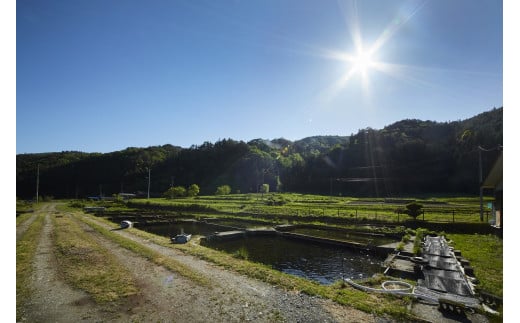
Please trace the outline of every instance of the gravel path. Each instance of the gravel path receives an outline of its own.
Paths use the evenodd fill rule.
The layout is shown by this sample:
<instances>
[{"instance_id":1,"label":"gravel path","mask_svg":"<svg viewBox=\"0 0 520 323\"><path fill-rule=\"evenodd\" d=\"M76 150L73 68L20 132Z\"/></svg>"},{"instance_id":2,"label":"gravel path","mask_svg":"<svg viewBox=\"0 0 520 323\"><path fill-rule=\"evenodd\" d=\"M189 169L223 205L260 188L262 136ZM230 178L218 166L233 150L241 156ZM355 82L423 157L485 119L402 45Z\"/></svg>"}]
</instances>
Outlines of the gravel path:
<instances>
[{"instance_id":1,"label":"gravel path","mask_svg":"<svg viewBox=\"0 0 520 323\"><path fill-rule=\"evenodd\" d=\"M81 291L73 289L59 279L51 236L53 229L51 218L51 214L54 213L54 205L41 210L45 215L44 224L33 263L33 274L31 278L31 289L33 292L30 299L26 300L22 316L21 321L34 322L74 322L72 321L98 322L102 321L108 316L102 314L87 294Z\"/></svg>"},{"instance_id":2,"label":"gravel path","mask_svg":"<svg viewBox=\"0 0 520 323\"><path fill-rule=\"evenodd\" d=\"M142 244L167 257L171 257L183 262L192 269L201 273L212 281L212 288L202 287L192 281L151 262L144 258L121 247L103 236L86 224L78 220L82 228L90 237L115 255L118 260L126 267L137 282L140 291L137 295L126 298L123 303L102 305L96 304L85 292L74 289L59 279L52 240L53 225L51 217L56 215L55 205L53 204L39 212L45 212L45 221L33 265L32 287L33 293L30 299L26 300L21 321L34 322L70 322L74 321L97 322L242 322L250 321L259 322L387 322L385 320L355 309L337 304L332 301L296 292L286 291L263 282L227 270L174 249L161 246L136 236L127 230L113 231L123 236ZM60 216L71 216L62 212ZM107 227L103 222L97 224Z\"/></svg>"}]
</instances>

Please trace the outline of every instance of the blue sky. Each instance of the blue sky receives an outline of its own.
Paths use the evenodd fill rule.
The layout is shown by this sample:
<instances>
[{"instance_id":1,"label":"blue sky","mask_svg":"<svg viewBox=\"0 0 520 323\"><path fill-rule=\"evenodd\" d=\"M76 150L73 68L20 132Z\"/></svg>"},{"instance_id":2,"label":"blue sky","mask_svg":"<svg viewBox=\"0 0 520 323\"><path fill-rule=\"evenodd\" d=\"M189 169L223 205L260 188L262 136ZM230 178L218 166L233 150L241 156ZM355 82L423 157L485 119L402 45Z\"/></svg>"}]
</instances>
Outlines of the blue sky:
<instances>
[{"instance_id":1,"label":"blue sky","mask_svg":"<svg viewBox=\"0 0 520 323\"><path fill-rule=\"evenodd\" d=\"M110 152L126 148L170 144L186 147L227 138L247 141L257 138L295 140L314 135L349 135L364 127L380 128L406 118L441 121L461 120L503 105L502 2L493 0L324 1L296 0L250 1L231 0L211 1L89 1L18 0L16 4L16 153L30 153L72 150L91 152ZM360 59L372 49L370 59L361 66Z\"/></svg>"}]
</instances>

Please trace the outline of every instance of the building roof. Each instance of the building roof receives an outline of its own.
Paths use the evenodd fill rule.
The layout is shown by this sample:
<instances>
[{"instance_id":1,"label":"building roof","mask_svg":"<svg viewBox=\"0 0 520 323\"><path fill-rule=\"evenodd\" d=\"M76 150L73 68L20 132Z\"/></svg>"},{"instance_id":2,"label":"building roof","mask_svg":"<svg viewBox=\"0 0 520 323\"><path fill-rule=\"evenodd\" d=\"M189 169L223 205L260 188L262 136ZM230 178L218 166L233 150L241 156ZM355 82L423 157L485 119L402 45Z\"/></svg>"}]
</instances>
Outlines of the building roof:
<instances>
[{"instance_id":1,"label":"building roof","mask_svg":"<svg viewBox=\"0 0 520 323\"><path fill-rule=\"evenodd\" d=\"M483 188L493 188L498 189L496 188L502 189L503 175L503 154L501 153L499 157L498 157L488 175L483 182L481 186Z\"/></svg>"}]
</instances>

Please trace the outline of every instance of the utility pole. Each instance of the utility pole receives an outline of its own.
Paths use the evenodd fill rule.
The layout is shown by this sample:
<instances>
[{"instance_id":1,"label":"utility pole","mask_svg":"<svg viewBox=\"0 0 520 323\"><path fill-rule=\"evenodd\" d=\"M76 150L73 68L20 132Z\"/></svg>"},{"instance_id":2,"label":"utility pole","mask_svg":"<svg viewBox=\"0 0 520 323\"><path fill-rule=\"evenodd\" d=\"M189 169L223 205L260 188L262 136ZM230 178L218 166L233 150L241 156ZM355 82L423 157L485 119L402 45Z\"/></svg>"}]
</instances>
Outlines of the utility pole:
<instances>
[{"instance_id":1,"label":"utility pole","mask_svg":"<svg viewBox=\"0 0 520 323\"><path fill-rule=\"evenodd\" d=\"M152 168L148 167L148 186L147 199L151 198L150 197L150 184L151 180L150 177L151 169Z\"/></svg>"},{"instance_id":2,"label":"utility pole","mask_svg":"<svg viewBox=\"0 0 520 323\"><path fill-rule=\"evenodd\" d=\"M478 146L479 160L479 191L480 211L480 221L483 222L483 191L482 184L483 180L482 167L482 156L481 152L483 149L482 147Z\"/></svg>"},{"instance_id":3,"label":"utility pole","mask_svg":"<svg viewBox=\"0 0 520 323\"><path fill-rule=\"evenodd\" d=\"M36 190L36 202L38 205L39 197L39 163L37 166L37 173Z\"/></svg>"}]
</instances>

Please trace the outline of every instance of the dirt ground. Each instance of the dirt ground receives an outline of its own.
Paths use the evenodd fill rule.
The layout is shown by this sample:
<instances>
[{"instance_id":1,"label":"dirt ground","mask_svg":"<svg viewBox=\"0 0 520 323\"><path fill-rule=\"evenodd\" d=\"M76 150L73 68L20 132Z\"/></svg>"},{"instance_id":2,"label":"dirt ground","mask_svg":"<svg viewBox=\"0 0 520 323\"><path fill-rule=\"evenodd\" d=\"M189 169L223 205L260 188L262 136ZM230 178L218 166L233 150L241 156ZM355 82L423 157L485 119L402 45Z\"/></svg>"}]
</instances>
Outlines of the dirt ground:
<instances>
[{"instance_id":1,"label":"dirt ground","mask_svg":"<svg viewBox=\"0 0 520 323\"><path fill-rule=\"evenodd\" d=\"M126 298L122 303L98 305L84 292L73 288L60 279L55 260L51 235L53 231L52 217L58 215L54 203L39 211L45 213L43 232L39 241L33 265L34 273L31 280L31 298L24 301L22 322L209 322L365 322L387 322L388 320L345 306L339 305L331 301L296 292L286 291L268 284L227 270L202 260L184 254L179 251L161 246L133 235L125 229L115 232L147 246L167 257L174 257L212 280L212 288L205 288L138 255L120 247L102 236L85 224L81 223L83 230L99 243L112 252L137 280L140 291L138 295ZM34 218L32 217L17 227L17 236L22 233ZM61 212L60 216L70 216Z\"/></svg>"}]
</instances>

